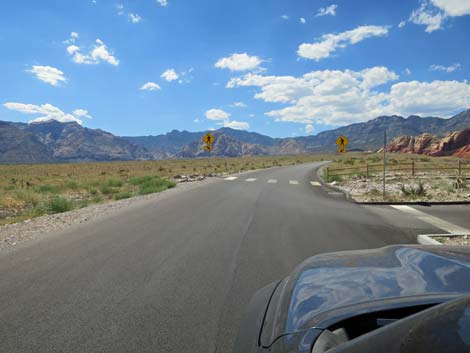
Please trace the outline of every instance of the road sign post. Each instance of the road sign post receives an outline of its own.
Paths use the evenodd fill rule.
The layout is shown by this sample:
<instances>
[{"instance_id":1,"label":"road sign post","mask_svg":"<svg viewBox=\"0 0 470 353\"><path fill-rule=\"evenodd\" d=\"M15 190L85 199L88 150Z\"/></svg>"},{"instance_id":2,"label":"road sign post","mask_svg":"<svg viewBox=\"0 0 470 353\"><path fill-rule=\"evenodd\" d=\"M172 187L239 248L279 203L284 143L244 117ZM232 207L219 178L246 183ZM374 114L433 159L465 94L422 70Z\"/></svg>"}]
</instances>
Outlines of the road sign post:
<instances>
[{"instance_id":1,"label":"road sign post","mask_svg":"<svg viewBox=\"0 0 470 353\"><path fill-rule=\"evenodd\" d=\"M383 174L383 199L385 202L386 194L386 143L387 139L386 135L386 131L384 131L384 148L383 146L384 155Z\"/></svg>"},{"instance_id":2,"label":"road sign post","mask_svg":"<svg viewBox=\"0 0 470 353\"><path fill-rule=\"evenodd\" d=\"M344 135L340 135L336 141L336 143L338 146L338 153L346 153L346 146L348 145L349 141Z\"/></svg>"}]
</instances>

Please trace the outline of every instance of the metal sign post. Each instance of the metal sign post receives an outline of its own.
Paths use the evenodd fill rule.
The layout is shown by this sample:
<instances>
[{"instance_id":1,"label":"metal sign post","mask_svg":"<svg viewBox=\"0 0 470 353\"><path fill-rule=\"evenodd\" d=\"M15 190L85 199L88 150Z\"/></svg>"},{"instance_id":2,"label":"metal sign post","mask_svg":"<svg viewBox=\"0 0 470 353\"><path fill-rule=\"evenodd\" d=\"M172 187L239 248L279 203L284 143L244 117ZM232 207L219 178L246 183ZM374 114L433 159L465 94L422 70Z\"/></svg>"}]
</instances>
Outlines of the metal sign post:
<instances>
[{"instance_id":1,"label":"metal sign post","mask_svg":"<svg viewBox=\"0 0 470 353\"><path fill-rule=\"evenodd\" d=\"M383 199L385 202L386 194L385 196L386 190L386 152L386 141L387 143L386 131L384 131L384 145L383 150L384 154L383 175Z\"/></svg>"}]
</instances>

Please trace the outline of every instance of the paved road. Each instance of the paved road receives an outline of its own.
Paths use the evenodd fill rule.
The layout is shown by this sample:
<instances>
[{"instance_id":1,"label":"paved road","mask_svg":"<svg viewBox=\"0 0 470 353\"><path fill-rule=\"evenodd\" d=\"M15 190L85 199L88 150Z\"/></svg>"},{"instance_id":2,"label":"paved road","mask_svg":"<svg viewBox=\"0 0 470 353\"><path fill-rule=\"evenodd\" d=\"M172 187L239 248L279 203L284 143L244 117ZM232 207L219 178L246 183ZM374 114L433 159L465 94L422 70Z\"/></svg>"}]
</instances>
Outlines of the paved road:
<instances>
[{"instance_id":1,"label":"paved road","mask_svg":"<svg viewBox=\"0 0 470 353\"><path fill-rule=\"evenodd\" d=\"M365 207L346 202L343 196L330 194L321 187L311 184L317 163L259 171L241 175L233 180L219 180L171 197L163 201L132 208L132 211L70 229L59 236L48 237L0 257L0 352L134 352L197 353L230 352L243 310L251 295L259 288L290 273L296 265L311 255L331 251L379 247L390 244L414 242L414 235L406 226L400 229L399 213L389 220Z\"/></svg>"}]
</instances>

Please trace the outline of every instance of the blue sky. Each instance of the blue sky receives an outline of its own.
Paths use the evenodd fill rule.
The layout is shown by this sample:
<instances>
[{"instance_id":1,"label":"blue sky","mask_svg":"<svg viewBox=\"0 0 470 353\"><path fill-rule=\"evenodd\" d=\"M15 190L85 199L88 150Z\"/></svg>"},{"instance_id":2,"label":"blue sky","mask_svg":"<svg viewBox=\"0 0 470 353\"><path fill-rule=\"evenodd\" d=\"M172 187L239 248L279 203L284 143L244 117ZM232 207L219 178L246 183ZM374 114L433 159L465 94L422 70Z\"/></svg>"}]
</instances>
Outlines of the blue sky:
<instances>
[{"instance_id":1,"label":"blue sky","mask_svg":"<svg viewBox=\"0 0 470 353\"><path fill-rule=\"evenodd\" d=\"M19 0L5 3L0 14L0 76L0 120L27 122L36 119L75 120L90 128L98 128L120 135L155 135L174 129L196 131L225 126L250 130L277 137L312 134L341 125L369 120L379 115L399 114L404 115L417 114L447 117L470 107L470 51L467 44L470 31L470 0L380 0L226 0L145 0L111 1L107 0L35 1Z\"/></svg>"}]
</instances>

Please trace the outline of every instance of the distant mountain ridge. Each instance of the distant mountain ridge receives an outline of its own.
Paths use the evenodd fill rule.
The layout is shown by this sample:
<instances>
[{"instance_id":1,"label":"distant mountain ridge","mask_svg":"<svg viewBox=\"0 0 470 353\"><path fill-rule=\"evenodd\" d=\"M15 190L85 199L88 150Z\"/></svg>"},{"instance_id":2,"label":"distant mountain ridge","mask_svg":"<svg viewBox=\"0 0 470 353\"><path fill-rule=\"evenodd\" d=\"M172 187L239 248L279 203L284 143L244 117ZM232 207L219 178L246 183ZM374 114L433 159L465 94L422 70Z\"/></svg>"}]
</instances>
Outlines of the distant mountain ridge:
<instances>
[{"instance_id":1,"label":"distant mountain ridge","mask_svg":"<svg viewBox=\"0 0 470 353\"><path fill-rule=\"evenodd\" d=\"M63 123L52 121L28 124L0 121L0 163L33 163L56 162L147 160L171 158L195 158L208 156L208 153L203 151L201 138L207 131L194 132L174 130L166 134L151 136L119 137L99 129L90 129L73 122ZM299 154L337 151L335 141L340 134L345 135L349 140L348 150L376 150L383 145L383 131L387 130L389 140L399 136L416 136L427 132L440 138L452 132L470 128L470 109L449 119L412 116L406 118L399 116L382 116L363 123L353 124L320 133L314 136L307 136L287 138L274 138L254 132L224 128L213 131L216 141L211 156L224 156L233 157L242 156Z\"/></svg>"}]
</instances>

